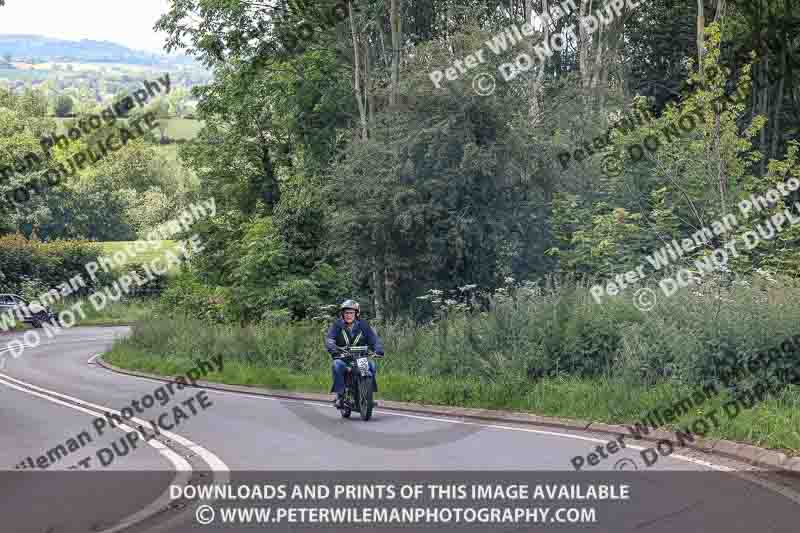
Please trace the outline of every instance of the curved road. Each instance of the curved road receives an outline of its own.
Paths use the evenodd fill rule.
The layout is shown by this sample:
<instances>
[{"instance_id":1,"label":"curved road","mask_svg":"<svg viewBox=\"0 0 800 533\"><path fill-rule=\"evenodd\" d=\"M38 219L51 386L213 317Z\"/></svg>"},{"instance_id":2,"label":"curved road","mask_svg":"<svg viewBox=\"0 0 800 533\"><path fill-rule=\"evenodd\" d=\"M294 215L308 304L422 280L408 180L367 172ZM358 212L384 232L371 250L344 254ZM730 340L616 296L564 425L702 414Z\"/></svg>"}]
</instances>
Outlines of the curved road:
<instances>
[{"instance_id":1,"label":"curved road","mask_svg":"<svg viewBox=\"0 0 800 533\"><path fill-rule=\"evenodd\" d=\"M372 421L343 420L331 406L308 402L281 400L191 387L176 391L166 402L141 410L127 426L112 428L103 413L122 409L164 387L163 382L117 374L92 363L92 358L128 332L128 328L73 328L16 358L0 352L6 363L0 374L0 446L2 531L60 532L73 531L240 531L245 526L202 526L196 522L197 501L170 500L169 485L226 483L231 480L262 485L282 480L331 481L376 479L415 482L487 482L516 479L529 483L582 483L630 484L630 501L599 502L596 524L575 526L556 524L473 526L476 531L544 530L734 532L795 531L800 511L800 497L789 487L792 483L774 475L733 475L729 470L747 470L745 465L682 453L661 459L649 470L642 466L638 451L629 447L596 466L575 474L569 461L576 455L586 456L610 436L533 428L525 425L479 423L377 410ZM164 414L171 423L156 436L147 422ZM145 442L133 429L141 423L154 438ZM269 529L284 531L302 529L297 524L280 524ZM34 467L39 456L45 456L46 468ZM0 335L0 350L13 337ZM176 405L185 416L175 416ZM640 471L631 471L633 460ZM109 464L99 464L101 455Z\"/></svg>"}]
</instances>

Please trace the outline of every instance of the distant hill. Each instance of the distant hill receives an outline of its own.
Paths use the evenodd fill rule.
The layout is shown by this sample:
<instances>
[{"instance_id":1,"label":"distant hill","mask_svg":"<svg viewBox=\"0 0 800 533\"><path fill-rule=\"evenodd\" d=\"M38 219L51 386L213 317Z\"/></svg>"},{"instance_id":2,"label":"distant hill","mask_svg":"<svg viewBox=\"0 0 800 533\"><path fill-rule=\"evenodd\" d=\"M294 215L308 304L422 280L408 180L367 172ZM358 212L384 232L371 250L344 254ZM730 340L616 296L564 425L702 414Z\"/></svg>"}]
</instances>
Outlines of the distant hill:
<instances>
[{"instance_id":1,"label":"distant hill","mask_svg":"<svg viewBox=\"0 0 800 533\"><path fill-rule=\"evenodd\" d=\"M195 65L196 63L192 58L182 55L169 56L134 50L113 42L88 40L72 41L33 35L20 35L0 34L0 57L10 54L14 60L25 60L36 59L45 62L65 62L69 61L85 63L118 63L138 65Z\"/></svg>"}]
</instances>

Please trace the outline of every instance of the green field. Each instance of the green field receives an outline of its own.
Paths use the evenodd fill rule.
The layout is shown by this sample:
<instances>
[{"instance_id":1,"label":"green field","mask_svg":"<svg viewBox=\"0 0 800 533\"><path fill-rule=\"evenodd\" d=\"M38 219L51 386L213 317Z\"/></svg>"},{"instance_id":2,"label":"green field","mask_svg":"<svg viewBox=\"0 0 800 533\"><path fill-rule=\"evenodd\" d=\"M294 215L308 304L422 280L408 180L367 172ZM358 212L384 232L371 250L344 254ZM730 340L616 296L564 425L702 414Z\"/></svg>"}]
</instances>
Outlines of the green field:
<instances>
[{"instance_id":1,"label":"green field","mask_svg":"<svg viewBox=\"0 0 800 533\"><path fill-rule=\"evenodd\" d=\"M177 118L170 118L165 120L166 124L165 136L175 141L186 140L191 140L195 138L204 125L203 121L193 119ZM65 123L74 122L76 118L54 118L58 125L58 134L66 133ZM123 125L127 125L128 119L118 119L118 124ZM158 136L159 134L158 129L153 132Z\"/></svg>"},{"instance_id":2,"label":"green field","mask_svg":"<svg viewBox=\"0 0 800 533\"><path fill-rule=\"evenodd\" d=\"M204 125L203 121L191 119L177 118L167 119L166 136L173 140L191 140L197 137L197 136Z\"/></svg>"},{"instance_id":3,"label":"green field","mask_svg":"<svg viewBox=\"0 0 800 533\"><path fill-rule=\"evenodd\" d=\"M177 251L178 245L178 241L168 240L163 240L160 248L156 249L149 249L141 253L136 253L135 257L129 258L125 264L136 263L148 263L156 258L163 257L167 250ZM111 255L117 251L125 251L125 247L129 245L133 246L137 241L117 241L111 242L107 241L98 243L102 248L104 255Z\"/></svg>"}]
</instances>

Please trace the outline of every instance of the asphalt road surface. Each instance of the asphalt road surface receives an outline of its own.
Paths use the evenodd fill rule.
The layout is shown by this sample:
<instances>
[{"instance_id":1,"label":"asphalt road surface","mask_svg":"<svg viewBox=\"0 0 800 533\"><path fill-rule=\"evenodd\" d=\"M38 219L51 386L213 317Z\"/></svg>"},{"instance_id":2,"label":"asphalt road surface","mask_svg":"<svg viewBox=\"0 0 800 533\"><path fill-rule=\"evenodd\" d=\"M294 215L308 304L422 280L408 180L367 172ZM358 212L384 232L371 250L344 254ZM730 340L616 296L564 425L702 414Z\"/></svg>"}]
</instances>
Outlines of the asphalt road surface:
<instances>
[{"instance_id":1,"label":"asphalt road surface","mask_svg":"<svg viewBox=\"0 0 800 533\"><path fill-rule=\"evenodd\" d=\"M0 335L0 358L5 359L0 376L0 531L52 533L102 531L235 531L266 528L274 531L347 530L409 531L426 530L523 531L531 530L576 531L796 532L800 509L794 481L732 462L681 450L646 469L638 451L649 443L632 443L595 465L575 473L570 460L606 445L610 436L509 424L484 423L378 410L370 422L342 419L332 405L283 400L189 387L167 394L164 382L113 373L95 364L93 359L126 333L128 328L73 328L14 358L4 348L12 336ZM460 507L540 506L552 508L526 517L527 522L487 523L488 519L445 520L445 514L419 516L418 523L340 525L298 508L339 508L377 504L431 508L460 501ZM473 501L428 485L456 486L497 485L507 487L514 482L532 487L549 484L629 486L628 498L592 502L573 495L558 501L510 500L514 495L506 491L499 500ZM261 486L319 486L373 486L378 483L398 489L392 500L384 494L343 493L335 502L320 492L301 501L293 498L226 499L222 494L204 503L186 491L186 486ZM557 507L596 508L594 520L588 514L570 524L554 519ZM267 506L273 515L230 517L222 524L225 509ZM113 415L136 402L135 418L115 423ZM423 486L420 493L403 498L400 493L403 487ZM157 388L166 392L158 400Z\"/></svg>"}]
</instances>

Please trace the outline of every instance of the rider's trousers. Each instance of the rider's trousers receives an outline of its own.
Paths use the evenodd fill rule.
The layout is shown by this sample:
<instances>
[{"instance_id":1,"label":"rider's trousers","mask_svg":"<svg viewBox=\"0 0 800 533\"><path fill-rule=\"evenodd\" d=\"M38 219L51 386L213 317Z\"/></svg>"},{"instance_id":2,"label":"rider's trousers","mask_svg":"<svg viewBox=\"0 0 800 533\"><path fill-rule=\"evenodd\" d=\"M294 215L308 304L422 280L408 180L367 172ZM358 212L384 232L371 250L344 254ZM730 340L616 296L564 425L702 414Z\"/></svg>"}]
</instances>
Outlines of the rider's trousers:
<instances>
[{"instance_id":1,"label":"rider's trousers","mask_svg":"<svg viewBox=\"0 0 800 533\"><path fill-rule=\"evenodd\" d=\"M347 365L343 360L334 360L332 366L333 383L332 392L336 392L338 395L344 393L345 387L345 376ZM370 368L374 376L376 377L376 366L372 360L369 361Z\"/></svg>"}]
</instances>

